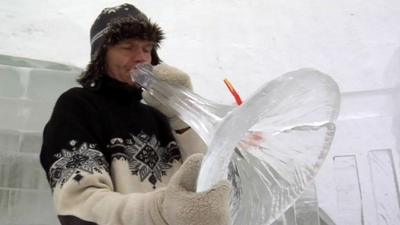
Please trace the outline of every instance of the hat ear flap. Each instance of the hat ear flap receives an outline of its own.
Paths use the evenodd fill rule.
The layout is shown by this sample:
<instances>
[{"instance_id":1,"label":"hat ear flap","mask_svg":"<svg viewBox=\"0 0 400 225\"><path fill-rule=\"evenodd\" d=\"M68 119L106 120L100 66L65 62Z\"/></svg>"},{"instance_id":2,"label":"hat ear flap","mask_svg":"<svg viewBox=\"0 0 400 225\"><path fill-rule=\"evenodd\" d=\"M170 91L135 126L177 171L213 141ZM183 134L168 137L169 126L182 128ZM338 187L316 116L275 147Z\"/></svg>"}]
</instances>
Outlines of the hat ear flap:
<instances>
[{"instance_id":1,"label":"hat ear flap","mask_svg":"<svg viewBox=\"0 0 400 225\"><path fill-rule=\"evenodd\" d=\"M151 54L151 58L152 56L151 60L151 64L154 66L160 64L162 62L158 55L157 51L155 50L157 49L152 49Z\"/></svg>"}]
</instances>

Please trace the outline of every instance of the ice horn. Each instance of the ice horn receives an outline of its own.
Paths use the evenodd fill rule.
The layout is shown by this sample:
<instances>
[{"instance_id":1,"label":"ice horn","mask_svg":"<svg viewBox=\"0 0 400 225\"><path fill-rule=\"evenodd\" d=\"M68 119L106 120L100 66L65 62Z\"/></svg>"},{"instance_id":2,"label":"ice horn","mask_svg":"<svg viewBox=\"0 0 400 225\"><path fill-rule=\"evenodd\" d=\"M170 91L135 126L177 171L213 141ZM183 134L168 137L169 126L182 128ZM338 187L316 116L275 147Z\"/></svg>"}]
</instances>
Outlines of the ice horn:
<instances>
[{"instance_id":1,"label":"ice horn","mask_svg":"<svg viewBox=\"0 0 400 225\"><path fill-rule=\"evenodd\" d=\"M210 144L214 136L214 132L219 125L224 119L224 118L233 108L233 106L228 106L220 104L217 104L204 98L185 88L172 86L166 83L161 81L153 75L151 65L141 65L133 74L135 82L144 88L154 97L161 102L177 112L178 116L186 122L196 131L206 144ZM193 121L202 121L194 124Z\"/></svg>"},{"instance_id":2,"label":"ice horn","mask_svg":"<svg viewBox=\"0 0 400 225\"><path fill-rule=\"evenodd\" d=\"M231 204L232 224L243 225L269 225L296 201L307 185L312 181L327 155L334 136L335 129L334 122L338 116L340 101L339 89L335 82L327 75L312 69L302 69L287 73L264 85L259 89L239 107L228 106L214 103L188 90L178 87L169 85L159 80L153 75L151 66L141 65L131 74L134 80L154 97L164 104L169 106L177 112L179 116L197 132L208 146L208 150L203 161L198 180L197 191L207 190L221 180L229 177L233 187Z\"/></svg>"}]
</instances>

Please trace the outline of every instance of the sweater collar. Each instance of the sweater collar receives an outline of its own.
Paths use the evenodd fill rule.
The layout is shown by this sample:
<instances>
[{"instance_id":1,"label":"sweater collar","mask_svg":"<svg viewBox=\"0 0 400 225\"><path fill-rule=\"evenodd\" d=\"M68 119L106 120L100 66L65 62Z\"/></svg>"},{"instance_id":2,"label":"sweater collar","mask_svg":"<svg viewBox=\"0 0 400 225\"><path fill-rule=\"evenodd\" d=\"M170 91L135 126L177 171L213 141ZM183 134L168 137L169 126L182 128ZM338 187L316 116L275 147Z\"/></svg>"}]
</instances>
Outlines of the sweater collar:
<instances>
[{"instance_id":1,"label":"sweater collar","mask_svg":"<svg viewBox=\"0 0 400 225\"><path fill-rule=\"evenodd\" d=\"M98 81L96 85L96 91L100 92L100 93L112 98L117 101L120 102L124 102L128 103L135 102L139 102L142 98L142 89L136 85L134 86L129 85L125 83L119 81L107 75L103 75Z\"/></svg>"}]
</instances>

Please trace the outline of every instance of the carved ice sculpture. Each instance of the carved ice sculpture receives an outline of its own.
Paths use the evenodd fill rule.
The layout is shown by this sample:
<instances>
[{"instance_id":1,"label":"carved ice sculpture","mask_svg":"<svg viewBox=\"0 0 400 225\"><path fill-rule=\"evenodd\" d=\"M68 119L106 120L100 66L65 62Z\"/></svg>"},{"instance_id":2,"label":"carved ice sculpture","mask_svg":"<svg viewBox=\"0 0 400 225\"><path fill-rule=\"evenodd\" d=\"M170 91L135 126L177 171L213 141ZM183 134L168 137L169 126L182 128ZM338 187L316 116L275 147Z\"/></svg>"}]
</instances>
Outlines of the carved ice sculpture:
<instances>
[{"instance_id":1,"label":"carved ice sculpture","mask_svg":"<svg viewBox=\"0 0 400 225\"><path fill-rule=\"evenodd\" d=\"M157 79L152 73L151 66L143 65L131 74L134 80L162 103L169 106L177 112L179 116L193 128L209 146L199 174L197 191L207 190L220 180L229 178L233 188L231 199L231 214L232 224L239 225L268 225L272 223L288 209L302 193L307 185L312 181L327 155L334 136L335 130L334 122L338 116L340 101L339 89L335 82L327 75L312 69L302 69L287 73L264 85L242 105L238 107L217 104L201 97L189 90L167 84Z\"/></svg>"}]
</instances>

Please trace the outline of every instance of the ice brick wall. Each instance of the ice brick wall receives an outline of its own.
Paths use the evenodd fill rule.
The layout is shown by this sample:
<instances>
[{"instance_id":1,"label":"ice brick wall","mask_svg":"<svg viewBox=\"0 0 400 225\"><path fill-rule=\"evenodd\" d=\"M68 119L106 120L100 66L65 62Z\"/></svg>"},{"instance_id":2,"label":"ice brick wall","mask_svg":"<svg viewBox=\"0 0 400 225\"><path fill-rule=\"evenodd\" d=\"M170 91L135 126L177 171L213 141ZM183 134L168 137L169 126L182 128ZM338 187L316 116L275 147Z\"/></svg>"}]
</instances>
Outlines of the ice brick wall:
<instances>
[{"instance_id":1,"label":"ice brick wall","mask_svg":"<svg viewBox=\"0 0 400 225\"><path fill-rule=\"evenodd\" d=\"M337 225L395 225L400 224L400 191L399 186L400 170L399 149L397 144L398 138L395 132L399 125L395 123L400 117L395 112L399 106L393 101L397 88L388 88L386 89L347 93L342 94L342 107L339 120L336 124L337 128L336 136L329 155L317 178L317 187L320 206L333 218Z\"/></svg>"},{"instance_id":2,"label":"ice brick wall","mask_svg":"<svg viewBox=\"0 0 400 225\"><path fill-rule=\"evenodd\" d=\"M50 190L44 172L40 166L39 155L41 144L41 134L45 123L48 119L56 99L61 92L76 85L74 79L80 70L76 68L54 63L0 55L0 225L51 225L58 224L53 208Z\"/></svg>"}]
</instances>

